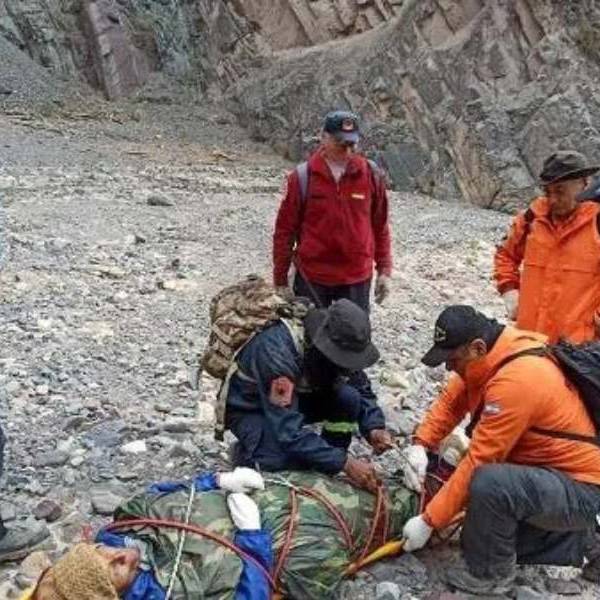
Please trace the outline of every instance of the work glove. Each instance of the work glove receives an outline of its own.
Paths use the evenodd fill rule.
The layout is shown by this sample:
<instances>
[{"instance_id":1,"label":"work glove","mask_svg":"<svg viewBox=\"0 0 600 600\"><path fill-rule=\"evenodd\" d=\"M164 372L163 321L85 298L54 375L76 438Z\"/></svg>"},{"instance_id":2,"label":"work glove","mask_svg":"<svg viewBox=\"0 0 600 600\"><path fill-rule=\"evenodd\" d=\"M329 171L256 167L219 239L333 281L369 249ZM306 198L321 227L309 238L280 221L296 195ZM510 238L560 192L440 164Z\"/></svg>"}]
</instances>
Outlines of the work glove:
<instances>
[{"instance_id":1,"label":"work glove","mask_svg":"<svg viewBox=\"0 0 600 600\"><path fill-rule=\"evenodd\" d=\"M234 523L239 530L257 530L261 529L261 523L259 510L257 504L247 495L243 493L230 493L227 498L227 502L231 518Z\"/></svg>"},{"instance_id":2,"label":"work glove","mask_svg":"<svg viewBox=\"0 0 600 600\"><path fill-rule=\"evenodd\" d=\"M403 530L403 537L404 541L403 550L407 552L411 552L423 548L428 541L433 531L432 527L426 523L422 515L419 515L408 520L405 524Z\"/></svg>"},{"instance_id":3,"label":"work glove","mask_svg":"<svg viewBox=\"0 0 600 600\"><path fill-rule=\"evenodd\" d=\"M425 479L428 463L428 459L426 450L421 444L416 444L408 447L405 453L407 464L405 465L404 472L405 483L408 488L416 492L421 493Z\"/></svg>"},{"instance_id":4,"label":"work glove","mask_svg":"<svg viewBox=\"0 0 600 600\"><path fill-rule=\"evenodd\" d=\"M469 438L461 427L457 427L454 431L443 440L439 447L439 455L444 461L455 467L456 467L468 450L470 440Z\"/></svg>"},{"instance_id":5,"label":"work glove","mask_svg":"<svg viewBox=\"0 0 600 600\"><path fill-rule=\"evenodd\" d=\"M217 482L219 487L224 491L242 493L247 493L255 489L264 490L264 480L260 473L252 469L245 467L237 467L231 472L223 472L217 474Z\"/></svg>"},{"instance_id":6,"label":"work glove","mask_svg":"<svg viewBox=\"0 0 600 600\"><path fill-rule=\"evenodd\" d=\"M377 455L381 454L394 447L393 439L390 433L384 429L372 429L368 435L368 441Z\"/></svg>"},{"instance_id":7,"label":"work glove","mask_svg":"<svg viewBox=\"0 0 600 600\"><path fill-rule=\"evenodd\" d=\"M519 290L513 289L502 294L502 298L504 302L506 310L507 318L513 321L517 319L518 310L519 302Z\"/></svg>"},{"instance_id":8,"label":"work glove","mask_svg":"<svg viewBox=\"0 0 600 600\"><path fill-rule=\"evenodd\" d=\"M356 459L352 457L348 456L344 468L344 472L352 484L358 488L363 489L372 493L376 493L380 481L376 473L374 465L369 462Z\"/></svg>"},{"instance_id":9,"label":"work glove","mask_svg":"<svg viewBox=\"0 0 600 600\"><path fill-rule=\"evenodd\" d=\"M375 290L374 294L376 303L381 305L384 301L391 293L391 280L389 276L381 274L377 276L375 286Z\"/></svg>"}]
</instances>

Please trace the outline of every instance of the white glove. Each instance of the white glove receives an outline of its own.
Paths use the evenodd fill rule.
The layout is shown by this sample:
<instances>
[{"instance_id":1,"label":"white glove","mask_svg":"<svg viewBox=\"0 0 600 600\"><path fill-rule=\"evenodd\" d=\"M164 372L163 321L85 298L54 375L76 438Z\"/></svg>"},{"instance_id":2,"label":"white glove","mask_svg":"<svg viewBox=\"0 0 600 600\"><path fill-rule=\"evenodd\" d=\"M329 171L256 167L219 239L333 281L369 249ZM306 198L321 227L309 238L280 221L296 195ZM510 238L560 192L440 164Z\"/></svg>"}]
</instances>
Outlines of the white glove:
<instances>
[{"instance_id":1,"label":"white glove","mask_svg":"<svg viewBox=\"0 0 600 600\"><path fill-rule=\"evenodd\" d=\"M470 442L469 438L461 427L457 427L454 431L443 440L439 448L439 453L440 457L455 468L468 450Z\"/></svg>"},{"instance_id":2,"label":"white glove","mask_svg":"<svg viewBox=\"0 0 600 600\"><path fill-rule=\"evenodd\" d=\"M382 304L386 298L390 295L391 291L391 280L389 276L385 275L378 275L375 285L375 302L378 304Z\"/></svg>"},{"instance_id":3,"label":"white glove","mask_svg":"<svg viewBox=\"0 0 600 600\"><path fill-rule=\"evenodd\" d=\"M504 302L508 319L515 321L517 318L519 302L519 290L513 289L506 292L501 296Z\"/></svg>"},{"instance_id":4,"label":"white glove","mask_svg":"<svg viewBox=\"0 0 600 600\"><path fill-rule=\"evenodd\" d=\"M230 493L227 498L227 502L231 518L234 523L239 530L257 530L261 529L261 523L259 510L257 505L250 497L243 493Z\"/></svg>"},{"instance_id":5,"label":"white glove","mask_svg":"<svg viewBox=\"0 0 600 600\"><path fill-rule=\"evenodd\" d=\"M419 515L408 520L405 524L403 530L403 537L405 541L402 549L407 552L411 552L423 548L429 539L433 531L433 528L427 524L421 515Z\"/></svg>"},{"instance_id":6,"label":"white glove","mask_svg":"<svg viewBox=\"0 0 600 600\"><path fill-rule=\"evenodd\" d=\"M404 471L404 475L406 486L411 490L421 493L428 464L428 459L426 449L420 444L410 445L405 453L407 461Z\"/></svg>"},{"instance_id":7,"label":"white glove","mask_svg":"<svg viewBox=\"0 0 600 600\"><path fill-rule=\"evenodd\" d=\"M252 469L244 467L237 467L231 472L225 472L217 474L217 483L221 489L230 492L247 493L255 489L264 490L264 480L260 473Z\"/></svg>"}]
</instances>

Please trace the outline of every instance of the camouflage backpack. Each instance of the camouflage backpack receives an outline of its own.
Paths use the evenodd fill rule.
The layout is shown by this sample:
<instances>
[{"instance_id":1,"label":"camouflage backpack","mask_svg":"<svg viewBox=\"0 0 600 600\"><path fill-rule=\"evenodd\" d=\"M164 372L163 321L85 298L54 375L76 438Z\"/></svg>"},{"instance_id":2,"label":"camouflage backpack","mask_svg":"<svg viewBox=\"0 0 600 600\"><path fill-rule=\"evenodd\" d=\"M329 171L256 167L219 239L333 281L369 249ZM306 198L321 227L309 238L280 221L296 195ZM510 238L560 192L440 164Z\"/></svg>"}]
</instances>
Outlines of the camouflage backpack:
<instances>
[{"instance_id":1,"label":"camouflage backpack","mask_svg":"<svg viewBox=\"0 0 600 600\"><path fill-rule=\"evenodd\" d=\"M301 345L303 337L303 325L302 320L309 307L299 301L287 300L276 293L275 289L262 278L256 275L248 275L245 279L218 292L211 301L210 310L210 330L208 343L201 359L201 369L216 378L224 381L217 398L216 411L217 425L216 434L219 439L224 430L225 403L231 376L237 371L236 356L253 337L268 325L278 320L282 320L288 328L297 346Z\"/></svg>"}]
</instances>

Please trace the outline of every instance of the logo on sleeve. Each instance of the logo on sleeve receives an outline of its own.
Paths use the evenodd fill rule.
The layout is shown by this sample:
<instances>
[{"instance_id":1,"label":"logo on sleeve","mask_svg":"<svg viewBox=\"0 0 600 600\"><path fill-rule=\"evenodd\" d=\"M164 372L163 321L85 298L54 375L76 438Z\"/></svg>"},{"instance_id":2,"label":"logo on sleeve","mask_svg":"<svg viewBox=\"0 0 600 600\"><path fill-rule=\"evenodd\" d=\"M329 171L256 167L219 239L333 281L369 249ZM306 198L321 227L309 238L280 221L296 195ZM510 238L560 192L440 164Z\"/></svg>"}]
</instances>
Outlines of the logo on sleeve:
<instances>
[{"instance_id":1,"label":"logo on sleeve","mask_svg":"<svg viewBox=\"0 0 600 600\"><path fill-rule=\"evenodd\" d=\"M482 412L482 416L496 416L502 412L502 408L498 403L494 402L489 402L484 405Z\"/></svg>"},{"instance_id":2,"label":"logo on sleeve","mask_svg":"<svg viewBox=\"0 0 600 600\"><path fill-rule=\"evenodd\" d=\"M283 408L291 407L294 388L294 384L288 377L279 377L271 382L269 401L274 405Z\"/></svg>"}]
</instances>

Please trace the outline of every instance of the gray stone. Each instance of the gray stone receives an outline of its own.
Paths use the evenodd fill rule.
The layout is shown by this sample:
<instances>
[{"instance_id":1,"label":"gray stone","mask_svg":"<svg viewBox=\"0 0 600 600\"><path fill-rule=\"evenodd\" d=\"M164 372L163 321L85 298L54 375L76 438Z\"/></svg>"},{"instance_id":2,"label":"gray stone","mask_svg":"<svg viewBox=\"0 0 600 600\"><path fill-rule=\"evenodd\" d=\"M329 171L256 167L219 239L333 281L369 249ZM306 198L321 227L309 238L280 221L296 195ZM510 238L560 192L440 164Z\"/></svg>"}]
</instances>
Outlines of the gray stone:
<instances>
[{"instance_id":1,"label":"gray stone","mask_svg":"<svg viewBox=\"0 0 600 600\"><path fill-rule=\"evenodd\" d=\"M123 498L120 496L107 489L99 488L101 489L93 489L90 494L93 511L97 513L97 514L107 516L112 515L118 506L123 502Z\"/></svg>"},{"instance_id":2,"label":"gray stone","mask_svg":"<svg viewBox=\"0 0 600 600\"><path fill-rule=\"evenodd\" d=\"M86 446L90 448L96 447L101 448L110 448L120 445L128 429L127 424L121 419L106 421L94 426L85 433L83 437L83 441Z\"/></svg>"},{"instance_id":3,"label":"gray stone","mask_svg":"<svg viewBox=\"0 0 600 600\"><path fill-rule=\"evenodd\" d=\"M376 591L376 600L400 600L401 595L401 591L399 587L396 583L390 582L382 582L377 584Z\"/></svg>"},{"instance_id":4,"label":"gray stone","mask_svg":"<svg viewBox=\"0 0 600 600\"><path fill-rule=\"evenodd\" d=\"M62 515L62 509L60 505L52 500L47 499L42 501L34 508L33 513L36 518L40 520L44 520L50 523L59 519Z\"/></svg>"},{"instance_id":5,"label":"gray stone","mask_svg":"<svg viewBox=\"0 0 600 600\"><path fill-rule=\"evenodd\" d=\"M541 600L545 597L543 593L538 592L530 587L526 586L520 586L515 589L516 595L516 600Z\"/></svg>"},{"instance_id":6,"label":"gray stone","mask_svg":"<svg viewBox=\"0 0 600 600\"><path fill-rule=\"evenodd\" d=\"M33 466L37 468L48 467L55 467L64 465L69 459L69 453L64 451L58 450L40 453L33 461Z\"/></svg>"},{"instance_id":7,"label":"gray stone","mask_svg":"<svg viewBox=\"0 0 600 600\"><path fill-rule=\"evenodd\" d=\"M580 596L582 589L581 583L575 579L549 578L546 579L545 583L547 590L551 593L563 596Z\"/></svg>"},{"instance_id":8,"label":"gray stone","mask_svg":"<svg viewBox=\"0 0 600 600\"><path fill-rule=\"evenodd\" d=\"M149 206L162 207L169 207L173 206L173 202L167 198L163 196L157 195L152 195L147 198L146 202Z\"/></svg>"}]
</instances>

